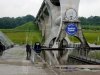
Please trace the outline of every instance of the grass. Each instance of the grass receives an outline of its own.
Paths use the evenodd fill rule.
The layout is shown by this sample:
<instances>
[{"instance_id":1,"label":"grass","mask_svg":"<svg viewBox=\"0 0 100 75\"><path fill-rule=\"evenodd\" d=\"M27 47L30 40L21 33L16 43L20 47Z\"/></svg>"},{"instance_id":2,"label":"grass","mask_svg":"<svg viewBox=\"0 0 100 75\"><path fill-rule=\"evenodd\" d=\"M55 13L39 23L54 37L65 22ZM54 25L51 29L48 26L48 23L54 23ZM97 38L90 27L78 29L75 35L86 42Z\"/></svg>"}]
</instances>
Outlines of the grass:
<instances>
[{"instance_id":1,"label":"grass","mask_svg":"<svg viewBox=\"0 0 100 75\"><path fill-rule=\"evenodd\" d=\"M23 44L24 43L31 42L32 40L33 44L35 42L41 41L41 33L38 29L37 24L36 26L33 22L29 22L25 24L24 24L13 29L1 29L1 31L5 33L14 43ZM87 30L83 30L83 32L87 41L90 43L95 43L100 44L100 41L99 42L98 37L100 39L100 30L93 30L90 28ZM74 42L78 42L78 39L74 37L70 37L70 40Z\"/></svg>"},{"instance_id":2,"label":"grass","mask_svg":"<svg viewBox=\"0 0 100 75\"><path fill-rule=\"evenodd\" d=\"M25 24L24 24L13 29L1 29L1 31L7 35L9 39L10 38L15 44L22 44L29 43L33 43L34 44L36 42L41 42L41 33L38 29L37 24L36 26L33 22L29 22Z\"/></svg>"},{"instance_id":3,"label":"grass","mask_svg":"<svg viewBox=\"0 0 100 75\"><path fill-rule=\"evenodd\" d=\"M16 44L24 44L28 43L33 44L36 42L41 42L42 39L41 34L41 33L38 29L37 24L36 26L33 22L29 22L13 29L0 29L3 33L5 33L8 37L9 38ZM99 40L100 38L100 30L97 30L93 29L95 30L89 29L87 30L83 30L84 35L86 39L89 43L95 43L100 44L100 40L99 41L98 38L99 36ZM94 51L90 52L88 56L92 58L100 59L100 51ZM77 38L73 37L70 37L70 40L74 42L78 42Z\"/></svg>"},{"instance_id":4,"label":"grass","mask_svg":"<svg viewBox=\"0 0 100 75\"><path fill-rule=\"evenodd\" d=\"M84 33L86 40L88 40L89 43L95 43L100 44L100 32L95 32L91 31L93 32L86 32Z\"/></svg>"},{"instance_id":5,"label":"grass","mask_svg":"<svg viewBox=\"0 0 100 75\"><path fill-rule=\"evenodd\" d=\"M11 33L7 32L9 33L5 33L8 37L9 38L15 43L20 44L31 43L40 42L41 40L41 33L39 32L11 32L13 33L9 32Z\"/></svg>"},{"instance_id":6,"label":"grass","mask_svg":"<svg viewBox=\"0 0 100 75\"><path fill-rule=\"evenodd\" d=\"M39 31L38 26L32 22L27 22L29 23L26 23L13 29L0 29L0 30L5 33L8 32L6 33L10 32L8 33L12 32L10 33L15 32L20 32L33 31L34 32Z\"/></svg>"},{"instance_id":7,"label":"grass","mask_svg":"<svg viewBox=\"0 0 100 75\"><path fill-rule=\"evenodd\" d=\"M96 31L92 30L83 30L83 33L85 37L88 42L89 43L93 43L100 44L100 30ZM70 36L69 35L70 40L74 42L79 42L79 41L76 37Z\"/></svg>"},{"instance_id":8,"label":"grass","mask_svg":"<svg viewBox=\"0 0 100 75\"><path fill-rule=\"evenodd\" d=\"M32 22L27 22L29 23L26 23L22 25L15 28L13 29L16 31L38 31L38 26Z\"/></svg>"},{"instance_id":9,"label":"grass","mask_svg":"<svg viewBox=\"0 0 100 75\"><path fill-rule=\"evenodd\" d=\"M82 25L82 28L88 30L100 30L100 25Z\"/></svg>"},{"instance_id":10,"label":"grass","mask_svg":"<svg viewBox=\"0 0 100 75\"><path fill-rule=\"evenodd\" d=\"M11 29L7 29L9 30L1 30L15 43L17 43L22 44L27 42L28 39L28 42L32 40L33 44L35 42L37 42L41 40L41 32L39 31L20 31L22 30L18 31ZM100 39L100 32L98 31L99 32L95 31L97 32L93 31L84 31L84 33L86 40L90 43L95 43L100 44L100 41L98 41L98 36ZM70 37L71 40L75 42L79 42L78 41L75 37Z\"/></svg>"}]
</instances>

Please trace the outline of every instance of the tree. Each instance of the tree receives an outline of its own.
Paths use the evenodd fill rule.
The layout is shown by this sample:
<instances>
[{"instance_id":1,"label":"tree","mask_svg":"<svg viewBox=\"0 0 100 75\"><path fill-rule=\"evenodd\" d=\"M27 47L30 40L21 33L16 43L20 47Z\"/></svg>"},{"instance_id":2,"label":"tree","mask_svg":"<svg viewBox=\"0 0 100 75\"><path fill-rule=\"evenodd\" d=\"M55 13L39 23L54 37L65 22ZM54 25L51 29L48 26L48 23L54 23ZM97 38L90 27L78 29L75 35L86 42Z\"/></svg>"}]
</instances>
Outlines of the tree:
<instances>
[{"instance_id":1,"label":"tree","mask_svg":"<svg viewBox=\"0 0 100 75\"><path fill-rule=\"evenodd\" d=\"M34 21L35 17L34 19L34 16L30 15L26 15L26 16L14 18L12 17L13 18L7 17L0 18L0 29L9 29L14 28L21 25L26 23L30 21Z\"/></svg>"}]
</instances>

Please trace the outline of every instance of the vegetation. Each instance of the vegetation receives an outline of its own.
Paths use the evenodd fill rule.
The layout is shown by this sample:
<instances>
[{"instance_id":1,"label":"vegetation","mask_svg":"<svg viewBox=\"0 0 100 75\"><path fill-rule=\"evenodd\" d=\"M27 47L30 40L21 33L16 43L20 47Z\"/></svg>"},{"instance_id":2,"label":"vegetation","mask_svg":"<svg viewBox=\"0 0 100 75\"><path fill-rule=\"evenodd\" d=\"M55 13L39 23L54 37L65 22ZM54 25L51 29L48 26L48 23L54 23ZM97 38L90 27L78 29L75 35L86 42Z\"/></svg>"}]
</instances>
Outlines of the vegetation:
<instances>
[{"instance_id":1,"label":"vegetation","mask_svg":"<svg viewBox=\"0 0 100 75\"><path fill-rule=\"evenodd\" d=\"M91 30L93 31L86 31L88 32L85 31L84 33L86 40L90 43L100 44L100 31L95 31Z\"/></svg>"},{"instance_id":2,"label":"vegetation","mask_svg":"<svg viewBox=\"0 0 100 75\"><path fill-rule=\"evenodd\" d=\"M12 32L14 31L10 32L9 34L9 32L5 34L16 44L22 44L31 43L29 44L33 43L32 44L36 42L40 42L41 40L41 33L39 32Z\"/></svg>"},{"instance_id":3,"label":"vegetation","mask_svg":"<svg viewBox=\"0 0 100 75\"><path fill-rule=\"evenodd\" d=\"M1 31L5 33L14 43L21 44L29 43L40 42L41 40L41 32L38 30L38 26L31 21L32 22L29 22L20 26L17 27L13 29L1 29Z\"/></svg>"},{"instance_id":4,"label":"vegetation","mask_svg":"<svg viewBox=\"0 0 100 75\"><path fill-rule=\"evenodd\" d=\"M20 44L28 42L29 38L32 38L29 40L32 40L32 42L39 41L41 40L41 34L39 30L38 31L38 26L34 24L34 17L30 15L26 15L28 16L19 17L15 18L11 18L7 17L0 18L0 25L1 31L3 31L6 35L7 33L7 35L10 39L16 43L20 43ZM100 23L100 17L98 16L90 16L92 17L84 18L86 17L81 17L79 18L81 22L81 24L83 28L84 34L86 38L86 40L90 43L95 43L100 44L100 41L98 41L98 38L100 38L100 25L99 27ZM71 40L75 42L77 42L79 41L75 38L74 37L70 37ZM35 39L32 39L33 38Z\"/></svg>"},{"instance_id":5,"label":"vegetation","mask_svg":"<svg viewBox=\"0 0 100 75\"><path fill-rule=\"evenodd\" d=\"M9 29L14 28L21 25L31 21L34 21L35 20L34 16L30 15L26 15L26 16L14 18L15 17L10 18L12 17L6 17L0 18L0 29ZM92 16L87 18L83 17L79 17L80 22L81 20L81 25L82 25L84 29L88 29L90 25L91 26L99 26L100 24L100 17L98 16ZM100 30L100 26L99 28L96 28Z\"/></svg>"},{"instance_id":6,"label":"vegetation","mask_svg":"<svg viewBox=\"0 0 100 75\"><path fill-rule=\"evenodd\" d=\"M15 28L13 29L16 31L38 31L39 30L37 25L33 24L35 23L31 21L31 22L26 23L22 25Z\"/></svg>"},{"instance_id":7,"label":"vegetation","mask_svg":"<svg viewBox=\"0 0 100 75\"><path fill-rule=\"evenodd\" d=\"M9 18L11 17L6 17L0 18L0 29L9 29L14 28L21 25L31 21L34 21L35 17L34 19L34 16L30 15L26 15L26 16L14 18L15 17Z\"/></svg>"},{"instance_id":8,"label":"vegetation","mask_svg":"<svg viewBox=\"0 0 100 75\"><path fill-rule=\"evenodd\" d=\"M41 32L39 30L37 25L35 24L34 23L34 17L30 15L28 15L26 16L14 18L6 17L0 18L0 30L6 34L15 44L27 44L25 43L34 44L36 42L41 42ZM78 18L80 19L83 30L83 32L87 41L90 43L93 43L100 44L100 17L98 16L92 16L87 18L83 17ZM87 55L91 58L93 58L100 59L100 51L92 51ZM70 36L70 40L74 42L78 42L78 40L74 37Z\"/></svg>"},{"instance_id":9,"label":"vegetation","mask_svg":"<svg viewBox=\"0 0 100 75\"><path fill-rule=\"evenodd\" d=\"M100 30L95 30L97 31L91 30L83 30L83 33L85 37L89 44L90 43L100 44ZM69 35L70 40L76 43L76 42L80 42L79 41L76 37L70 36Z\"/></svg>"},{"instance_id":10,"label":"vegetation","mask_svg":"<svg viewBox=\"0 0 100 75\"><path fill-rule=\"evenodd\" d=\"M94 31L100 30L100 25L82 25L82 28L86 30L93 30L91 31L95 30Z\"/></svg>"},{"instance_id":11,"label":"vegetation","mask_svg":"<svg viewBox=\"0 0 100 75\"><path fill-rule=\"evenodd\" d=\"M81 22L81 25L89 25L93 26L98 25L96 26L100 25L100 16L91 16L87 18L83 17L81 17L79 18Z\"/></svg>"}]
</instances>

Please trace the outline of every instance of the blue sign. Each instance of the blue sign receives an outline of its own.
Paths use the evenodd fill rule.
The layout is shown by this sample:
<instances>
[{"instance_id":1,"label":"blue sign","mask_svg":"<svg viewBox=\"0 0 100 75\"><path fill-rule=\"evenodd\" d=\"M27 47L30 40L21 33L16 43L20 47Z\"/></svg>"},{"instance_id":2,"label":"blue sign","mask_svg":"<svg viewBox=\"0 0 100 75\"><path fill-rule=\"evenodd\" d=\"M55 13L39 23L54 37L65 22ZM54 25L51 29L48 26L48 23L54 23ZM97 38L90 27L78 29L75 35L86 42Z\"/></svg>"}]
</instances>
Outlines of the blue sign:
<instances>
[{"instance_id":1,"label":"blue sign","mask_svg":"<svg viewBox=\"0 0 100 75\"><path fill-rule=\"evenodd\" d=\"M72 36L76 34L78 30L76 24L72 23L71 23L69 24L68 24L65 30L68 34Z\"/></svg>"}]
</instances>

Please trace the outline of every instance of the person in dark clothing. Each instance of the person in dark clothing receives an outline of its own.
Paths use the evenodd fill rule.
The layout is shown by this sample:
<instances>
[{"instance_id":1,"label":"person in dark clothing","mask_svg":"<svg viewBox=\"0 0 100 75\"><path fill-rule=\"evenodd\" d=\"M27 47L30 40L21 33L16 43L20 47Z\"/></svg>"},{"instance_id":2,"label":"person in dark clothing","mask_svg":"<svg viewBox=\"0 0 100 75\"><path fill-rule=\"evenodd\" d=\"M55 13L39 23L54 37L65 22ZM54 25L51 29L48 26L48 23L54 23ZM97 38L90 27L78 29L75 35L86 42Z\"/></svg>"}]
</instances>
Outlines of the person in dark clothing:
<instances>
[{"instance_id":1,"label":"person in dark clothing","mask_svg":"<svg viewBox=\"0 0 100 75\"><path fill-rule=\"evenodd\" d=\"M2 56L4 49L5 51L5 46L0 42L0 56Z\"/></svg>"},{"instance_id":2,"label":"person in dark clothing","mask_svg":"<svg viewBox=\"0 0 100 75\"><path fill-rule=\"evenodd\" d=\"M41 52L41 46L39 42L36 42L34 46L34 51L38 54L42 53Z\"/></svg>"},{"instance_id":3,"label":"person in dark clothing","mask_svg":"<svg viewBox=\"0 0 100 75\"><path fill-rule=\"evenodd\" d=\"M26 51L27 55L26 59L29 60L31 55L31 48L29 44L27 44L26 47Z\"/></svg>"}]
</instances>

